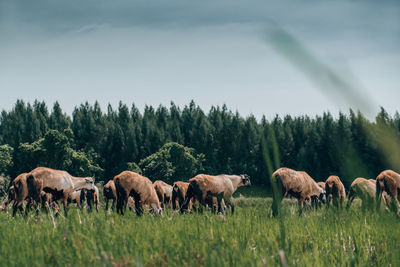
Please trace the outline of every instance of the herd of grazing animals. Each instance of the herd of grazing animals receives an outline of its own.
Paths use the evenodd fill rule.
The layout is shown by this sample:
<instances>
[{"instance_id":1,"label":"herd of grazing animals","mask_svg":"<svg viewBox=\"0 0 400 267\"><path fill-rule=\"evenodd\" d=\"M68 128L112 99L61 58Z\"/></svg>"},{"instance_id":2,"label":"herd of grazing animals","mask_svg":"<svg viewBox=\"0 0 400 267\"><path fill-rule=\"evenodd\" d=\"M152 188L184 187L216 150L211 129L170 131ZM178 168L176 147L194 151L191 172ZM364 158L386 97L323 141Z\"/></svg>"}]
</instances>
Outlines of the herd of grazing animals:
<instances>
[{"instance_id":1,"label":"herd of grazing animals","mask_svg":"<svg viewBox=\"0 0 400 267\"><path fill-rule=\"evenodd\" d=\"M177 181L172 186L159 179L153 183L147 178L137 173L129 171L123 171L105 184L103 188L103 194L106 202L105 209L108 210L108 202L112 200L112 211L117 205L117 213L123 215L127 207L139 216L143 213L144 206L148 206L151 212L157 214L162 214L166 206L172 206L173 210L183 213L195 209L194 204L199 204L199 210L209 208L214 212L222 213L228 208L234 214L234 206L232 202L232 195L239 187L252 185L248 175L213 175L200 174L192 178L187 182ZM26 202L25 215L33 206L39 213L39 206L47 212L51 208L56 209L58 215L59 209L58 201L62 202L66 217L70 203L75 203L81 209L85 203L89 210L95 207L97 212L100 202L99 190L95 185L92 177L73 177L68 172L42 167L38 167L28 173L22 173L13 180L9 187L7 197L0 206L0 210L4 210L12 203L13 217L17 211L23 212L23 203ZM305 203L310 202L315 208L326 202L329 207L331 200L336 208L342 208L346 195L345 188L339 177L332 175L324 182L317 182L304 171L298 171L283 167L275 171L272 175L272 180L275 185L274 204L281 203L283 197L291 196L297 199L299 204L299 213L301 214ZM400 186L400 174L390 170L386 170L380 173L375 180L360 177L354 180L348 193L347 209L356 197L362 200L363 206L367 204L372 205L375 201L378 209L381 204L387 205L390 203L397 211ZM278 210L274 209L273 203L273 215L277 215Z\"/></svg>"}]
</instances>

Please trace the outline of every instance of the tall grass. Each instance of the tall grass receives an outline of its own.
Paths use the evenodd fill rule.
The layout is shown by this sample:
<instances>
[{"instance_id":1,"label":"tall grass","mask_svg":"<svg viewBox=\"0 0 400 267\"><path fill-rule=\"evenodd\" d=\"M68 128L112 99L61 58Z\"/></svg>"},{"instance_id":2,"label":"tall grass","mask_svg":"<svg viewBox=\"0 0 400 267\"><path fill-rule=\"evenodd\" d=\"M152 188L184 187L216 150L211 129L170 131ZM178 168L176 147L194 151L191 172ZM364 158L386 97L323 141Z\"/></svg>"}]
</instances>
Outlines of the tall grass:
<instances>
[{"instance_id":1,"label":"tall grass","mask_svg":"<svg viewBox=\"0 0 400 267\"><path fill-rule=\"evenodd\" d=\"M238 197L235 201L238 207L237 213L223 217L207 212L200 214L174 214L168 209L163 217L147 214L139 218L129 211L123 216L102 211L90 213L73 208L70 213L68 219L62 217L56 218L56 228L54 228L50 216L44 215L12 218L10 214L0 213L0 261L2 265L36 266L51 265L97 265L110 266L114 265L183 266L268 266L281 264L278 252L281 248L280 242L280 221L271 217L271 199ZM299 218L296 203L286 199L282 208L282 220L284 220L286 245L285 254L289 265L311 266L378 265L389 265L398 266L400 262L400 223L395 214L386 212L380 213L361 212L357 204L348 211L337 212L333 209L307 210Z\"/></svg>"}]
</instances>

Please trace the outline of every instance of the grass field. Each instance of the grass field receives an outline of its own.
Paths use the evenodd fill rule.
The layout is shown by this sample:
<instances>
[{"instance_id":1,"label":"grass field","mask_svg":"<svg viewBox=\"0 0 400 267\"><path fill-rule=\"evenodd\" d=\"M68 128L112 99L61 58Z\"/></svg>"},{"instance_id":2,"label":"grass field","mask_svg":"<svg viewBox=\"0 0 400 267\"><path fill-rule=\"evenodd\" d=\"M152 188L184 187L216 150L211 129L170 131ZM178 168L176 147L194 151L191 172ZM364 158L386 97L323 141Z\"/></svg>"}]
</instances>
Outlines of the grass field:
<instances>
[{"instance_id":1,"label":"grass field","mask_svg":"<svg viewBox=\"0 0 400 267\"><path fill-rule=\"evenodd\" d=\"M134 265L157 266L275 266L281 263L278 251L284 250L288 265L305 266L344 266L351 265L400 266L400 226L399 219L395 214L387 212L376 213L368 212L363 213L357 204L348 211L337 211L325 208L315 211L309 209L298 217L296 202L285 200L282 219L270 217L271 198L245 197L248 192L238 193L243 195L236 198L237 208L235 214L224 217L207 212L200 214L174 214L168 209L163 216L154 216L147 213L140 218L130 211L123 217L113 213L105 213L102 208L98 214L71 208L68 219L61 217L55 219L56 229L49 215L42 213L37 217L32 214L26 218L20 215L13 219L10 213L0 212L0 263L4 266L41 266L45 265L62 266L92 265L115 266Z\"/></svg>"}]
</instances>

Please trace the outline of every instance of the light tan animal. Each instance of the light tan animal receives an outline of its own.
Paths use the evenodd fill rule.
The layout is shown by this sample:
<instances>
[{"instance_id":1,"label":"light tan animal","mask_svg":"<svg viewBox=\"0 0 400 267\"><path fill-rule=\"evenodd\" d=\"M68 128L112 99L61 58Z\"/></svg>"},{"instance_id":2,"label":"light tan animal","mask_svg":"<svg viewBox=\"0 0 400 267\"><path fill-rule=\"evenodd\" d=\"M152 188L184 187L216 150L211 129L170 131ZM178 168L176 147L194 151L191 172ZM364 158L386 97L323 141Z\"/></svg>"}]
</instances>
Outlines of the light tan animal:
<instances>
[{"instance_id":1,"label":"light tan animal","mask_svg":"<svg viewBox=\"0 0 400 267\"><path fill-rule=\"evenodd\" d=\"M238 187L251 185L250 179L248 175L227 175L223 174L216 176L208 175L204 174L200 174L190 179L186 197L185 202L181 208L181 212L187 211L189 202L192 198L196 199L202 206L206 206L206 202L207 198L210 198L212 204L212 198L216 196L218 203L218 212L223 213L222 198L226 205L231 208L233 215L234 211L234 206L231 200L232 194L236 191Z\"/></svg>"},{"instance_id":2,"label":"light tan animal","mask_svg":"<svg viewBox=\"0 0 400 267\"><path fill-rule=\"evenodd\" d=\"M379 208L381 203L380 199L382 198L382 193L385 192L391 199L391 201L388 201L387 204L391 203L393 208L397 209L399 207L398 196L400 188L400 174L397 173L391 170L385 170L378 175L376 179L376 198L377 208Z\"/></svg>"},{"instance_id":3,"label":"light tan animal","mask_svg":"<svg viewBox=\"0 0 400 267\"><path fill-rule=\"evenodd\" d=\"M158 214L162 214L162 210L155 190L151 181L147 178L137 173L129 171L124 171L113 178L116 187L118 200L117 205L117 210L122 216L127 203L128 197L130 196L134 197L136 214L139 216L143 213L143 205L149 205L151 210L152 211Z\"/></svg>"},{"instance_id":4,"label":"light tan animal","mask_svg":"<svg viewBox=\"0 0 400 267\"><path fill-rule=\"evenodd\" d=\"M61 199L63 203L65 215L67 216L68 206L68 199L69 195L78 190L83 189L94 190L94 183L93 178L89 177L83 177L85 178L71 176L67 171L56 170L44 167L39 167L27 174L27 181L28 185L30 180L32 185L29 190L34 199L36 200L36 197L39 201L41 191L44 191L48 193L52 193L57 199Z\"/></svg>"},{"instance_id":5,"label":"light tan animal","mask_svg":"<svg viewBox=\"0 0 400 267\"><path fill-rule=\"evenodd\" d=\"M117 200L117 193L114 181L113 180L109 180L106 184L103 189L103 194L106 200L106 204L105 209L108 210L108 204L110 199L112 199L112 210L114 210L115 204Z\"/></svg>"},{"instance_id":6,"label":"light tan animal","mask_svg":"<svg viewBox=\"0 0 400 267\"><path fill-rule=\"evenodd\" d=\"M160 180L156 180L153 184L158 197L161 204L161 207L164 208L164 205L167 205L171 203L172 201L172 195L173 187L165 182Z\"/></svg>"},{"instance_id":7,"label":"light tan animal","mask_svg":"<svg viewBox=\"0 0 400 267\"><path fill-rule=\"evenodd\" d=\"M346 197L345 189L343 184L338 176L332 175L327 178L327 179L325 183L326 185L326 194L328 207L332 199L334 205L337 207L342 207L343 205L344 200Z\"/></svg>"},{"instance_id":8,"label":"light tan animal","mask_svg":"<svg viewBox=\"0 0 400 267\"><path fill-rule=\"evenodd\" d=\"M276 184L277 188L277 192L274 196L272 207L273 213L274 216L278 215L278 208L281 202L283 197L290 195L298 199L299 207L299 212L301 215L305 199L319 199L321 195L325 192L306 172L293 170L293 169L282 167L277 170L272 174L273 180Z\"/></svg>"},{"instance_id":9,"label":"light tan animal","mask_svg":"<svg viewBox=\"0 0 400 267\"><path fill-rule=\"evenodd\" d=\"M363 207L367 208L371 208L373 206L374 200L376 196L376 180L372 179L367 179L360 177L354 180L351 185L350 188L348 196L347 209L350 208L351 204L356 197L361 198ZM381 201L384 205L386 202L386 197L382 197ZM386 195L385 191L383 194Z\"/></svg>"}]
</instances>

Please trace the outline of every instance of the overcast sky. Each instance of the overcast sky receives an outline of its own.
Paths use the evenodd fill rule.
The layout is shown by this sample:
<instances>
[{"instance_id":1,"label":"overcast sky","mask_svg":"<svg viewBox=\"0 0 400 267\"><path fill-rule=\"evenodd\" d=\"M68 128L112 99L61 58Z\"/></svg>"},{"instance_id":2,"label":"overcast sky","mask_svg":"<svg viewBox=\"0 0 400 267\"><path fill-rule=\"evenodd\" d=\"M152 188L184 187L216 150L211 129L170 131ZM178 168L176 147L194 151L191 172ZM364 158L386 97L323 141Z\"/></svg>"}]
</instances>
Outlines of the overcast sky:
<instances>
[{"instance_id":1,"label":"overcast sky","mask_svg":"<svg viewBox=\"0 0 400 267\"><path fill-rule=\"evenodd\" d=\"M355 87L375 113L381 105L391 113L399 110L400 90L400 1L326 0L229 1L147 0L137 1L107 0L32 1L0 0L0 109L11 109L18 98L26 101L45 100L50 107L57 99L65 111L70 114L75 106L85 101L92 103L98 100L104 109L110 102L115 108L120 100L129 105L133 102L142 110L145 105L169 105L171 100L182 107L192 99L207 111L211 106L224 104L246 116L252 113L259 118L264 114L270 119L275 114L310 115L321 114L325 111L336 113L340 110L347 112L349 107L358 108L356 104L339 90L335 95L331 93L335 88L304 71L302 61L296 61L279 49L279 44L269 38L271 29L277 27L295 39L312 58L350 83L350 87Z\"/></svg>"}]
</instances>

